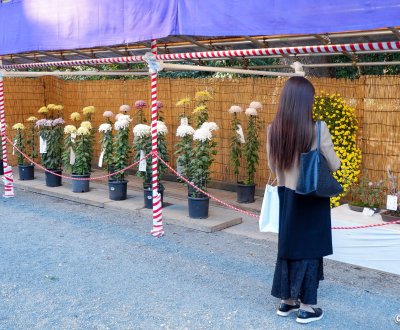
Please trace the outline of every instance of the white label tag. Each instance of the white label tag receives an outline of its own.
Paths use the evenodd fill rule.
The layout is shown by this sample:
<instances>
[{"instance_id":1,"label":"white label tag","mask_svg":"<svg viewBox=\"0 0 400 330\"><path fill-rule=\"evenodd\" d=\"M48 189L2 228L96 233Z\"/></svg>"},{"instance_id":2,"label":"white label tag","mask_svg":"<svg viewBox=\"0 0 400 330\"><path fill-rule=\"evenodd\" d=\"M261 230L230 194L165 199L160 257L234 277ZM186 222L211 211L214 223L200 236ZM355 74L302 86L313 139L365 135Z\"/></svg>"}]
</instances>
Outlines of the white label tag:
<instances>
[{"instance_id":1,"label":"white label tag","mask_svg":"<svg viewBox=\"0 0 400 330\"><path fill-rule=\"evenodd\" d=\"M188 118L186 117L182 117L181 120L181 125L188 125Z\"/></svg>"},{"instance_id":2,"label":"white label tag","mask_svg":"<svg viewBox=\"0 0 400 330\"><path fill-rule=\"evenodd\" d=\"M103 163L103 161L105 150L103 149L99 157L98 166L98 167L102 167Z\"/></svg>"},{"instance_id":3,"label":"white label tag","mask_svg":"<svg viewBox=\"0 0 400 330\"><path fill-rule=\"evenodd\" d=\"M237 129L236 131L239 136L239 139L241 143L245 143L245 140L243 130L241 125L237 125Z\"/></svg>"},{"instance_id":4,"label":"white label tag","mask_svg":"<svg viewBox=\"0 0 400 330\"><path fill-rule=\"evenodd\" d=\"M388 195L387 198L387 202L386 207L388 210L392 210L396 211L397 210L398 202L398 197L395 195Z\"/></svg>"},{"instance_id":5,"label":"white label tag","mask_svg":"<svg viewBox=\"0 0 400 330\"><path fill-rule=\"evenodd\" d=\"M75 143L76 137L76 135L77 137L76 132L72 132L71 135L71 142Z\"/></svg>"},{"instance_id":6,"label":"white label tag","mask_svg":"<svg viewBox=\"0 0 400 330\"><path fill-rule=\"evenodd\" d=\"M13 145L12 155L15 155L15 148ZM17 143L17 139L14 140L14 145L18 144Z\"/></svg>"},{"instance_id":7,"label":"white label tag","mask_svg":"<svg viewBox=\"0 0 400 330\"><path fill-rule=\"evenodd\" d=\"M376 213L375 212L373 209L364 207L362 214L366 216L372 216Z\"/></svg>"},{"instance_id":8,"label":"white label tag","mask_svg":"<svg viewBox=\"0 0 400 330\"><path fill-rule=\"evenodd\" d=\"M146 164L147 165L146 159L142 159L143 158L145 157L145 153L144 150L140 150L140 157L141 161L139 163L139 168L138 170L142 172L146 172L146 166L147 168Z\"/></svg>"},{"instance_id":9,"label":"white label tag","mask_svg":"<svg viewBox=\"0 0 400 330\"><path fill-rule=\"evenodd\" d=\"M40 149L40 153L47 153L47 141L45 140L40 136L39 139Z\"/></svg>"},{"instance_id":10,"label":"white label tag","mask_svg":"<svg viewBox=\"0 0 400 330\"><path fill-rule=\"evenodd\" d=\"M70 164L73 165L75 164L76 157L75 154L74 149L73 151L72 147L70 147Z\"/></svg>"}]
</instances>

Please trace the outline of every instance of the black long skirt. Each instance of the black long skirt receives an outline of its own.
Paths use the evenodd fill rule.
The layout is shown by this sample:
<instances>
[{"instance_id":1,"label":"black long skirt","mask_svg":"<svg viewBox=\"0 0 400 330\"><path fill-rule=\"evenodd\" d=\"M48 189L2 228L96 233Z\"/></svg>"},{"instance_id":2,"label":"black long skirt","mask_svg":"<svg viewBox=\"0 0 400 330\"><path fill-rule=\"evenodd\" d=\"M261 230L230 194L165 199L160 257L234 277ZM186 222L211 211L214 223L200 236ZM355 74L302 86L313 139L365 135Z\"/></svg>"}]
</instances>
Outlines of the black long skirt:
<instances>
[{"instance_id":1,"label":"black long skirt","mask_svg":"<svg viewBox=\"0 0 400 330\"><path fill-rule=\"evenodd\" d=\"M277 259L272 288L271 295L277 298L285 300L288 299L299 300L305 304L313 305L317 304L317 292L319 285L319 281L324 279L323 270L323 257L315 259L307 259L297 260L283 259L278 257Z\"/></svg>"}]
</instances>

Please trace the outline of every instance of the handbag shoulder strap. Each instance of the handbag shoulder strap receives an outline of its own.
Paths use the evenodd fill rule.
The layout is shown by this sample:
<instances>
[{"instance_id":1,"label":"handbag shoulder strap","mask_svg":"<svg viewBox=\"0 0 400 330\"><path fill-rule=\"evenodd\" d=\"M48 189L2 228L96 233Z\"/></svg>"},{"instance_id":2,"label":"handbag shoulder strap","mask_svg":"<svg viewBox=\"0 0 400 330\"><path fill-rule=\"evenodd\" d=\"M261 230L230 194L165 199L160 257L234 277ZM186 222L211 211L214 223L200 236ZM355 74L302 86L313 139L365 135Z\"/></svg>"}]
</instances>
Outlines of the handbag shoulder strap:
<instances>
[{"instance_id":1,"label":"handbag shoulder strap","mask_svg":"<svg viewBox=\"0 0 400 330\"><path fill-rule=\"evenodd\" d=\"M320 148L320 135L321 125L321 121L317 121L317 149L319 152Z\"/></svg>"}]
</instances>

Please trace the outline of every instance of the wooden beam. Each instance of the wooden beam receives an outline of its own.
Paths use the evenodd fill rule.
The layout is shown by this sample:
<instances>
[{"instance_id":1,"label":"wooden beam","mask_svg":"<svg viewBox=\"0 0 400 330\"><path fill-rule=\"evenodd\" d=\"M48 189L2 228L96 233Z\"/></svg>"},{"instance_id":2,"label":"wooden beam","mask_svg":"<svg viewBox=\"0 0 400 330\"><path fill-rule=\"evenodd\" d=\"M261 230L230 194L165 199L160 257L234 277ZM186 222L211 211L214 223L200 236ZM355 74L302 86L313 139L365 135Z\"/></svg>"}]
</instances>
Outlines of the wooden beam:
<instances>
[{"instance_id":1,"label":"wooden beam","mask_svg":"<svg viewBox=\"0 0 400 330\"><path fill-rule=\"evenodd\" d=\"M400 33L397 28L393 27L388 27L389 30L395 35L398 40L400 40Z\"/></svg>"},{"instance_id":2,"label":"wooden beam","mask_svg":"<svg viewBox=\"0 0 400 330\"><path fill-rule=\"evenodd\" d=\"M258 40L252 37L248 36L242 36L245 40L250 41L252 44L258 48L265 48L266 46Z\"/></svg>"}]
</instances>

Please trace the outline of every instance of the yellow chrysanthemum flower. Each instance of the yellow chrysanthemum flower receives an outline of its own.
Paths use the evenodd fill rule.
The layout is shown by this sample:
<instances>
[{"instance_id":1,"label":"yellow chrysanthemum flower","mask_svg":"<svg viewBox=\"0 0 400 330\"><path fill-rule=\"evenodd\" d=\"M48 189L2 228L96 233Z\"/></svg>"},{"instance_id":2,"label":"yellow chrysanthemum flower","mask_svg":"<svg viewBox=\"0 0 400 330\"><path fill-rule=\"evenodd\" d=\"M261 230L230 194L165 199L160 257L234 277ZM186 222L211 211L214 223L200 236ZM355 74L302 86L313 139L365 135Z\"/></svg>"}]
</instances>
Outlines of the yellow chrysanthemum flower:
<instances>
[{"instance_id":1,"label":"yellow chrysanthemum flower","mask_svg":"<svg viewBox=\"0 0 400 330\"><path fill-rule=\"evenodd\" d=\"M199 102L202 102L207 101L212 99L212 98L211 94L207 91L197 91L195 95L195 100Z\"/></svg>"},{"instance_id":2,"label":"yellow chrysanthemum flower","mask_svg":"<svg viewBox=\"0 0 400 330\"><path fill-rule=\"evenodd\" d=\"M340 182L344 190L342 194L331 199L331 207L339 206L339 201L348 191L353 183L356 182L357 178L360 173L361 155L361 151L356 144L356 132L358 128L356 125L357 121L354 113L354 109L346 105L343 99L339 97L339 94L333 94L329 95L325 93L321 93L321 95L315 97L315 101L313 107L313 115L315 120L322 120L326 122L331 133L334 149L341 161L341 166L339 170L334 173L334 177Z\"/></svg>"},{"instance_id":3,"label":"yellow chrysanthemum flower","mask_svg":"<svg viewBox=\"0 0 400 330\"><path fill-rule=\"evenodd\" d=\"M73 125L66 125L64 129L64 133L67 134L71 134L76 132L77 130L75 126Z\"/></svg>"},{"instance_id":4,"label":"yellow chrysanthemum flower","mask_svg":"<svg viewBox=\"0 0 400 330\"><path fill-rule=\"evenodd\" d=\"M197 106L193 111L193 113L201 112L206 110L208 108L204 105L199 105L201 106Z\"/></svg>"},{"instance_id":5,"label":"yellow chrysanthemum flower","mask_svg":"<svg viewBox=\"0 0 400 330\"><path fill-rule=\"evenodd\" d=\"M82 110L82 113L85 115L93 114L95 111L95 107L93 106L86 106L88 107L84 107Z\"/></svg>"},{"instance_id":6,"label":"yellow chrysanthemum flower","mask_svg":"<svg viewBox=\"0 0 400 330\"><path fill-rule=\"evenodd\" d=\"M55 110L56 105L54 104L48 104L47 107L48 110Z\"/></svg>"},{"instance_id":7,"label":"yellow chrysanthemum flower","mask_svg":"<svg viewBox=\"0 0 400 330\"><path fill-rule=\"evenodd\" d=\"M17 130L24 130L25 128L25 126L21 123L17 123L13 125L12 128L12 129Z\"/></svg>"},{"instance_id":8,"label":"yellow chrysanthemum flower","mask_svg":"<svg viewBox=\"0 0 400 330\"><path fill-rule=\"evenodd\" d=\"M27 121L30 122L36 122L38 120L37 117L33 116L29 116L31 117L28 117Z\"/></svg>"},{"instance_id":9,"label":"yellow chrysanthemum flower","mask_svg":"<svg viewBox=\"0 0 400 330\"><path fill-rule=\"evenodd\" d=\"M42 106L44 107L41 107L38 111L39 114L43 114L48 113L49 110L48 109L46 106Z\"/></svg>"},{"instance_id":10,"label":"yellow chrysanthemum flower","mask_svg":"<svg viewBox=\"0 0 400 330\"><path fill-rule=\"evenodd\" d=\"M77 135L90 135L90 130L86 127L82 126L78 128L77 131Z\"/></svg>"},{"instance_id":11,"label":"yellow chrysanthemum flower","mask_svg":"<svg viewBox=\"0 0 400 330\"><path fill-rule=\"evenodd\" d=\"M57 111L61 111L65 108L61 105L56 105L52 108Z\"/></svg>"},{"instance_id":12,"label":"yellow chrysanthemum flower","mask_svg":"<svg viewBox=\"0 0 400 330\"><path fill-rule=\"evenodd\" d=\"M88 121L83 121L80 126L83 127L87 128L88 130L92 129L92 126L90 122Z\"/></svg>"},{"instance_id":13,"label":"yellow chrysanthemum flower","mask_svg":"<svg viewBox=\"0 0 400 330\"><path fill-rule=\"evenodd\" d=\"M74 121L78 121L82 118L81 117L80 113L76 112L73 112L72 114L71 112L70 119Z\"/></svg>"},{"instance_id":14,"label":"yellow chrysanthemum flower","mask_svg":"<svg viewBox=\"0 0 400 330\"><path fill-rule=\"evenodd\" d=\"M183 98L179 100L176 104L176 106L184 106L189 104L190 103L190 99L188 98Z\"/></svg>"}]
</instances>

